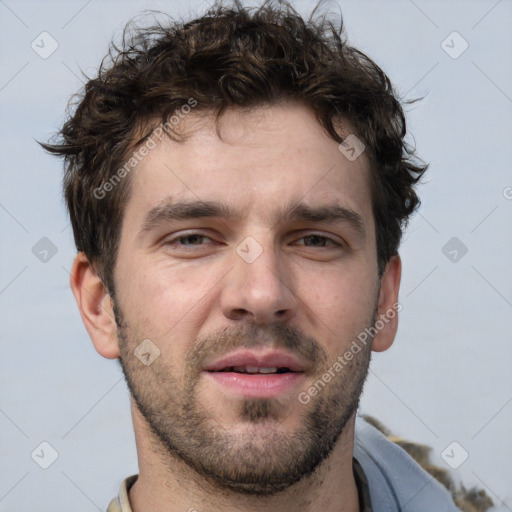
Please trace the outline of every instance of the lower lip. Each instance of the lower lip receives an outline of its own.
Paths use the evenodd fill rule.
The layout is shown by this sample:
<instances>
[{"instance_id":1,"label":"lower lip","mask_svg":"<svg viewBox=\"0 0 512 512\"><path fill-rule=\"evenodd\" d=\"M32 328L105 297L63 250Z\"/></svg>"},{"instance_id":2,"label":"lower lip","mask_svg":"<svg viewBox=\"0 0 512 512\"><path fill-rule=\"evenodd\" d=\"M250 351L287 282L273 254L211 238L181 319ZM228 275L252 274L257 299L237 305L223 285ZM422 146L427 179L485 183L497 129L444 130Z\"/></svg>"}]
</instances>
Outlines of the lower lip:
<instances>
[{"instance_id":1,"label":"lower lip","mask_svg":"<svg viewBox=\"0 0 512 512\"><path fill-rule=\"evenodd\" d=\"M276 397L294 388L301 382L304 377L304 373L293 372L278 374L247 374L232 372L202 372L211 379L224 388L235 393L246 397L259 398L269 398Z\"/></svg>"}]
</instances>

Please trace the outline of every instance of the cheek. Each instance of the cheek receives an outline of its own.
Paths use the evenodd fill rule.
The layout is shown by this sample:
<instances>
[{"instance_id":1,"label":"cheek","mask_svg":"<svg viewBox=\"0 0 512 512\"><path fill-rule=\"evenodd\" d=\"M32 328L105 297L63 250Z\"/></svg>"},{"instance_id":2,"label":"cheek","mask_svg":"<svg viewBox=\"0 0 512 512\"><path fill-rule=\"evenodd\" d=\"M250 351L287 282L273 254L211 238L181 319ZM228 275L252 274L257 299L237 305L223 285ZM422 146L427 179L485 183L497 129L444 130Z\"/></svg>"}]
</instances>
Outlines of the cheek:
<instances>
[{"instance_id":1,"label":"cheek","mask_svg":"<svg viewBox=\"0 0 512 512\"><path fill-rule=\"evenodd\" d=\"M135 264L124 271L125 281L122 287L124 300L134 318L140 317L145 312L150 313L161 322L162 316L170 319L180 315L192 305L200 291L199 283L194 281L189 275L156 262L142 262Z\"/></svg>"},{"instance_id":2,"label":"cheek","mask_svg":"<svg viewBox=\"0 0 512 512\"><path fill-rule=\"evenodd\" d=\"M349 274L336 276L333 272L328 279L323 280L323 286L312 294L305 285L305 302L313 314L312 321L317 329L324 333L327 351L336 356L358 336L371 322L377 298L374 281L364 280L363 273L352 272ZM317 339L321 340L323 336L319 335ZM309 290L313 289L309 285Z\"/></svg>"},{"instance_id":3,"label":"cheek","mask_svg":"<svg viewBox=\"0 0 512 512\"><path fill-rule=\"evenodd\" d=\"M127 271L126 275L131 275L119 288L119 295L122 299L121 304L126 321L132 330L138 337L149 338L158 346L164 359L170 362L183 359L190 348L202 322L212 295L216 291L212 289L215 280L212 272L209 276L202 272L179 271L175 268L167 268L163 265L152 264L149 270Z\"/></svg>"}]
</instances>

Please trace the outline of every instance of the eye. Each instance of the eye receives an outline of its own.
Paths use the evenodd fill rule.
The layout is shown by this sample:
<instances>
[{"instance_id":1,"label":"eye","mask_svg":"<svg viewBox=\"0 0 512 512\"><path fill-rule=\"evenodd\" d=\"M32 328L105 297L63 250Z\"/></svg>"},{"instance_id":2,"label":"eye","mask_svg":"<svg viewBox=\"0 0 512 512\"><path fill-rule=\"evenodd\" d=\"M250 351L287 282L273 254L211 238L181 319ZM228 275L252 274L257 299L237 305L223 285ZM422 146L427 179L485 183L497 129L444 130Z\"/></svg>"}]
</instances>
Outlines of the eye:
<instances>
[{"instance_id":1,"label":"eye","mask_svg":"<svg viewBox=\"0 0 512 512\"><path fill-rule=\"evenodd\" d=\"M200 233L190 232L192 233L187 233L168 239L164 242L164 245L169 246L180 249L181 248L191 248L196 247L203 246L207 243L214 241L209 237Z\"/></svg>"},{"instance_id":2,"label":"eye","mask_svg":"<svg viewBox=\"0 0 512 512\"><path fill-rule=\"evenodd\" d=\"M180 245L201 245L201 244L205 239L210 240L209 238L203 235L193 233L195 234L189 234L182 236L178 237L175 241L179 242Z\"/></svg>"},{"instance_id":3,"label":"eye","mask_svg":"<svg viewBox=\"0 0 512 512\"><path fill-rule=\"evenodd\" d=\"M307 247L327 247L332 246L336 247L336 246L340 247L341 244L328 237L323 236L318 234L311 234L298 239L304 242L297 245L303 245Z\"/></svg>"},{"instance_id":4,"label":"eye","mask_svg":"<svg viewBox=\"0 0 512 512\"><path fill-rule=\"evenodd\" d=\"M202 231L192 230L187 231L181 230L170 234L160 242L160 246L165 253L172 258L181 259L201 259L218 253L225 245L220 235L211 232L211 230ZM212 234L212 236L207 235Z\"/></svg>"}]
</instances>

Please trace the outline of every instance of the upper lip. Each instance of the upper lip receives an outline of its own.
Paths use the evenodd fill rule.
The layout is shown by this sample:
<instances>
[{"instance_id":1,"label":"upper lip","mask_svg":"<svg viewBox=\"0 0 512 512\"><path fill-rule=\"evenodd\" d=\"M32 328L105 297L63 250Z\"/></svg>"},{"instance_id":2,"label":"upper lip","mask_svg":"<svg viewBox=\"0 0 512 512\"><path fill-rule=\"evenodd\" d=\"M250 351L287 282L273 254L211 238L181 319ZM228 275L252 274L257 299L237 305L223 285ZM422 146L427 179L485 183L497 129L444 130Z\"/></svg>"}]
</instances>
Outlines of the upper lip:
<instances>
[{"instance_id":1,"label":"upper lip","mask_svg":"<svg viewBox=\"0 0 512 512\"><path fill-rule=\"evenodd\" d=\"M226 368L238 366L242 366L287 368L292 371L299 372L305 372L309 367L308 363L302 359L285 351L272 349L259 351L244 349L230 352L206 364L203 369L205 371L220 371Z\"/></svg>"}]
</instances>

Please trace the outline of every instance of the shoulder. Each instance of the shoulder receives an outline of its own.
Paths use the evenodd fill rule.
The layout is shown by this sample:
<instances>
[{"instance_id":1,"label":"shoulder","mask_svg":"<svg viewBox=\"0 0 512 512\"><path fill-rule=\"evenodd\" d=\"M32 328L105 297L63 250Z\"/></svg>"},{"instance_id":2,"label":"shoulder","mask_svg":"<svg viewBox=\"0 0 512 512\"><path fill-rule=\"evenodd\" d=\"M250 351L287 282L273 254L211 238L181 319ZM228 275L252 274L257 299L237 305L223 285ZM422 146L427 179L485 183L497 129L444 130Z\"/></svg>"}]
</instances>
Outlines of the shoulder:
<instances>
[{"instance_id":1,"label":"shoulder","mask_svg":"<svg viewBox=\"0 0 512 512\"><path fill-rule=\"evenodd\" d=\"M462 486L456 486L447 470L433 464L430 460L431 447L392 435L378 420L368 416L357 416L354 444L354 457L358 460L366 474L369 484L372 503L379 504L374 512L399 510L407 505L407 509L419 512L435 510L439 512L449 512L462 510L464 512L484 512L492 506L492 501L483 490L473 489L467 490Z\"/></svg>"}]
</instances>

